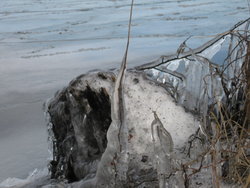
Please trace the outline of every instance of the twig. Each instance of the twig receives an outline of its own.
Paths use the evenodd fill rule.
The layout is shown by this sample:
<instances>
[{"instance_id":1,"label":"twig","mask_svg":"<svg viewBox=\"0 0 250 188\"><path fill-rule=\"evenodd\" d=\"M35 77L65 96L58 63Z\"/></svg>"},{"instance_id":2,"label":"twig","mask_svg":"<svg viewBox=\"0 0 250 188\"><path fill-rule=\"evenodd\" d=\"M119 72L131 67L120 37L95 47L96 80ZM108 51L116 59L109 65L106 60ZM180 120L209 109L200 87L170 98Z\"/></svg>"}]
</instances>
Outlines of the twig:
<instances>
[{"instance_id":1,"label":"twig","mask_svg":"<svg viewBox=\"0 0 250 188\"><path fill-rule=\"evenodd\" d=\"M176 60L177 59L186 58L190 56L194 53L197 54L198 54L205 50L217 42L224 37L233 32L236 28L245 23L250 21L250 18L247 19L237 24L231 29L230 30L218 35L213 39L209 41L203 45L193 50L193 52L192 51L188 51L178 55L177 53L167 56L164 55L162 56L158 59L148 63L135 67L138 70L144 70L153 68L162 64L164 64L170 61Z\"/></svg>"}]
</instances>

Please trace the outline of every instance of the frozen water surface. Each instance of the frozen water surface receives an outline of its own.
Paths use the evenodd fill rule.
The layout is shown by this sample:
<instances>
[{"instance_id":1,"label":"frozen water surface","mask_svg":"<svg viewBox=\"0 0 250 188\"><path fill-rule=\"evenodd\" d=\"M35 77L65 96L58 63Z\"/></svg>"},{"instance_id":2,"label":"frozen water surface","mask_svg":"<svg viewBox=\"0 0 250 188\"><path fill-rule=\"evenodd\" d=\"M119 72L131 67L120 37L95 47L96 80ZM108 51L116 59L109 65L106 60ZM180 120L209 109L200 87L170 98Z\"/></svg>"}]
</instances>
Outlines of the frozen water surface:
<instances>
[{"instance_id":1,"label":"frozen water surface","mask_svg":"<svg viewBox=\"0 0 250 188\"><path fill-rule=\"evenodd\" d=\"M0 0L0 7L0 96L0 181L10 177L25 178L34 168L45 168L47 156L48 158L46 129L42 109L42 103L59 89L66 85L73 77L92 69L106 69L119 66L125 49L126 36L130 1L126 0L32 0ZM197 47L215 35L229 29L238 21L243 20L249 16L247 1L241 0L165 0L135 0L132 33L129 54L129 66L134 66L148 62L164 54L175 52L181 42L190 35L194 36L188 42L188 46Z\"/></svg>"}]
</instances>

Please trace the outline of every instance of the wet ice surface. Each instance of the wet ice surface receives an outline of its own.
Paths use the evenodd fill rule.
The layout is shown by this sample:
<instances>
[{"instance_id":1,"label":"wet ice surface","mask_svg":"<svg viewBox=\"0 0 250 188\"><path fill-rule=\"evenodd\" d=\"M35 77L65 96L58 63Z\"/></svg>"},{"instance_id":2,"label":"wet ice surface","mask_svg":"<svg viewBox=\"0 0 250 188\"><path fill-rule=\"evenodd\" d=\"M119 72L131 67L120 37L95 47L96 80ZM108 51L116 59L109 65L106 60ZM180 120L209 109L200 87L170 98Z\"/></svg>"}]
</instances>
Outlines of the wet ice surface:
<instances>
[{"instance_id":1,"label":"wet ice surface","mask_svg":"<svg viewBox=\"0 0 250 188\"><path fill-rule=\"evenodd\" d=\"M126 39L129 6L130 0L94 0L90 1L82 0L11 0L0 0L0 7L0 89L0 181L10 177L25 178L34 168L44 168L48 156L46 138L46 129L42 109L42 103L59 89L66 85L73 77L92 69L106 69L119 66L124 52ZM132 38L129 53L129 67L149 62L163 54L175 52L181 42L190 35L195 35L187 44L192 47L196 47L210 39L210 35L220 33L232 27L235 23L248 17L247 1L237 0L185 0L181 1L173 0L164 1L160 0L135 0L132 33Z\"/></svg>"}]
</instances>

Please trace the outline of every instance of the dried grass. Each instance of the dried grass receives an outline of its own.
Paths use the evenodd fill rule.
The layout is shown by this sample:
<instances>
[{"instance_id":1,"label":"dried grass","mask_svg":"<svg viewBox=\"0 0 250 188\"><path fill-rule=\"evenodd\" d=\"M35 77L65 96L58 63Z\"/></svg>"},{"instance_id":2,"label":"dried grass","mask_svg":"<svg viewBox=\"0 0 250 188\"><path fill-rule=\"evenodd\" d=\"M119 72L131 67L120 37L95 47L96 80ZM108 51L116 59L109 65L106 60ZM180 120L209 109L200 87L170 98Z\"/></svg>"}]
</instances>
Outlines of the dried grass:
<instances>
[{"instance_id":1,"label":"dried grass","mask_svg":"<svg viewBox=\"0 0 250 188\"><path fill-rule=\"evenodd\" d=\"M152 69L175 77L181 82L186 79L184 75L168 69L161 65L166 65L177 59L184 59L199 62L209 67L209 73L203 77L203 92L203 96L207 96L212 103L209 103L205 110L200 114L203 124L194 136L190 138L186 155L190 157L190 150L197 140L203 142L204 149L196 158L181 164L181 169L176 169L176 171L182 171L185 181L185 187L189 187L189 182L192 177L205 169L211 168L212 176L213 186L217 188L223 183L243 187L250 187L250 143L249 130L250 120L250 31L249 33L250 18L236 25L232 30L231 30L218 35L213 39L202 46L194 50L188 47L185 41L181 44L176 54L168 56L162 56L161 58L147 64L137 67L138 70L148 70ZM224 62L221 66L212 62L211 60L201 56L201 52L207 49L225 36L230 36L227 56ZM178 88L173 86L167 89L177 102L178 98L182 93L178 93ZM218 85L214 84L219 79L224 95L223 99L217 97L216 92ZM239 29L238 26L241 26L245 24L244 28ZM199 105L196 109L201 109ZM230 75L227 73L231 71ZM166 84L171 85L171 83Z\"/></svg>"},{"instance_id":2,"label":"dried grass","mask_svg":"<svg viewBox=\"0 0 250 188\"><path fill-rule=\"evenodd\" d=\"M206 59L204 63L209 63L212 68L210 68L210 77L213 78L215 74L220 76L226 98L224 101L217 101L215 94L213 97L214 104L208 107L207 117L209 121L205 121L205 127L211 131L206 132L209 136L207 150L199 156L200 167L187 176L189 177L196 173L198 173L201 169L211 167L214 187L218 188L222 182L229 184L236 184L241 187L249 187L250 183L250 178L249 174L250 170L250 155L249 151L250 147L249 129L250 121L250 48L249 33L247 30L243 33L233 32L231 36L231 43L229 46L228 56L225 60L225 64L219 69L213 67L213 63ZM234 75L230 80L226 80L223 73L231 66L240 60L244 63L243 64L239 72L235 71ZM211 165L207 166L203 166L202 161L208 153L211 157ZM236 45L232 48L234 39L238 41ZM187 172L190 165L185 164L186 168L185 171ZM199 61L203 61L205 60L200 58ZM199 57L195 54L194 54L195 58ZM231 83L231 86L227 86Z\"/></svg>"}]
</instances>

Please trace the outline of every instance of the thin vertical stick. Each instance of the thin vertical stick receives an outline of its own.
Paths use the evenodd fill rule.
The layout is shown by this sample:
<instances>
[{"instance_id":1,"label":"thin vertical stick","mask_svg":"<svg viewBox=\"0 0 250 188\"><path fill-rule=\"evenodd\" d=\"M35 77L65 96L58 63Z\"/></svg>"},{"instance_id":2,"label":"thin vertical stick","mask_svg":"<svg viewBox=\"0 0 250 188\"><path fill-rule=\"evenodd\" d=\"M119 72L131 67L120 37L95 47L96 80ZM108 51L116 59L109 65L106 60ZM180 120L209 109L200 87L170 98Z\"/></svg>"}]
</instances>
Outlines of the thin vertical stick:
<instances>
[{"instance_id":1,"label":"thin vertical stick","mask_svg":"<svg viewBox=\"0 0 250 188\"><path fill-rule=\"evenodd\" d=\"M115 81L115 86L113 96L113 103L112 108L113 114L112 121L113 121L118 125L116 125L118 129L118 135L117 135L119 144L118 153L119 151L117 162L118 160L117 167L117 172L116 172L119 180L122 184L127 182L127 175L129 159L128 144L128 126L126 125L125 118L125 111L124 94L123 89L124 91L124 83L126 70L127 62L127 58L130 39L131 24L132 20L132 15L134 0L132 0L131 5L130 11L130 15L128 29L128 35L126 48L125 52L116 82Z\"/></svg>"}]
</instances>

